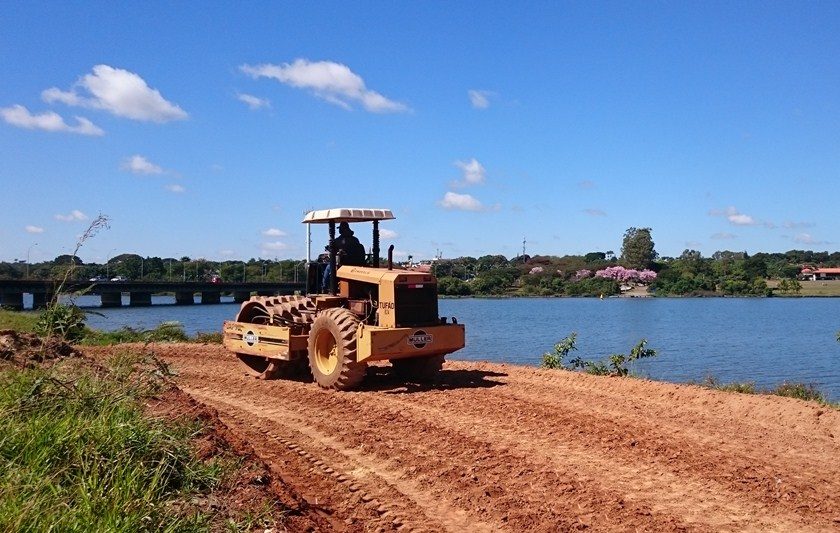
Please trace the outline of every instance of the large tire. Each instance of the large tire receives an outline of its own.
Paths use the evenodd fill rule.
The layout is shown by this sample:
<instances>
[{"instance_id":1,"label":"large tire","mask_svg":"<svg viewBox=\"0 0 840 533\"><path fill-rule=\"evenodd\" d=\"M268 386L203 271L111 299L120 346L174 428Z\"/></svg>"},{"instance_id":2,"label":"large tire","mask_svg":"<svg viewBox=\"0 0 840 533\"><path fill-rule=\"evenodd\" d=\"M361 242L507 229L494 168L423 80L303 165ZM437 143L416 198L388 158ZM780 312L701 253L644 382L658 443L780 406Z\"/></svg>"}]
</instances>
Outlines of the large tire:
<instances>
[{"instance_id":1,"label":"large tire","mask_svg":"<svg viewBox=\"0 0 840 533\"><path fill-rule=\"evenodd\" d=\"M324 311L316 317L310 329L308 342L309 364L313 377L320 387L331 389L346 390L354 388L363 380L367 364L356 362L356 338L359 319L347 309L333 308Z\"/></svg>"},{"instance_id":2,"label":"large tire","mask_svg":"<svg viewBox=\"0 0 840 533\"><path fill-rule=\"evenodd\" d=\"M420 357L392 360L394 374L401 380L421 382L433 382L438 376L445 360L445 355L434 355L432 356Z\"/></svg>"}]
</instances>

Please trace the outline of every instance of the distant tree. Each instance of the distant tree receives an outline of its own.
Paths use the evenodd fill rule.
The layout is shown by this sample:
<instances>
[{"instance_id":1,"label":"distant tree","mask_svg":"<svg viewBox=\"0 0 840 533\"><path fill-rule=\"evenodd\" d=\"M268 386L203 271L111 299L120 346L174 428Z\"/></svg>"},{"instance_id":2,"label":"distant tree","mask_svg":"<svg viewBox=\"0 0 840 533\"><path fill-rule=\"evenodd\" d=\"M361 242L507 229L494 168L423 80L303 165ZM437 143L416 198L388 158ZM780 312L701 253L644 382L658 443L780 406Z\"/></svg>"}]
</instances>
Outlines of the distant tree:
<instances>
[{"instance_id":1,"label":"distant tree","mask_svg":"<svg viewBox=\"0 0 840 533\"><path fill-rule=\"evenodd\" d=\"M584 255L584 259L588 262L606 261L606 253L602 252L591 252Z\"/></svg>"},{"instance_id":2,"label":"distant tree","mask_svg":"<svg viewBox=\"0 0 840 533\"><path fill-rule=\"evenodd\" d=\"M651 234L651 228L638 228L632 227L627 229L624 235L621 253L622 253L622 261L626 267L633 269L646 269L652 267L657 256Z\"/></svg>"},{"instance_id":3,"label":"distant tree","mask_svg":"<svg viewBox=\"0 0 840 533\"><path fill-rule=\"evenodd\" d=\"M63 254L56 257L52 262L56 265L70 265L71 263L77 265L84 265L83 261L76 256L71 255L67 254Z\"/></svg>"}]
</instances>

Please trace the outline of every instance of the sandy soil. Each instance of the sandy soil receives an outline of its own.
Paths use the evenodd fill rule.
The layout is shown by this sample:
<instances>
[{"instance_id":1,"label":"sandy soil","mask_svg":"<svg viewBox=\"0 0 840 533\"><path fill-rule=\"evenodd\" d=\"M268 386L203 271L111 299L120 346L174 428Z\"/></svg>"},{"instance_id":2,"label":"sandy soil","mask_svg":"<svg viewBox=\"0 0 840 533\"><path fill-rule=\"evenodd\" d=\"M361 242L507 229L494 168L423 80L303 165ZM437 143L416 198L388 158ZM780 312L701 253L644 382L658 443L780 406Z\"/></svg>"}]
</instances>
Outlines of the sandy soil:
<instances>
[{"instance_id":1,"label":"sandy soil","mask_svg":"<svg viewBox=\"0 0 840 533\"><path fill-rule=\"evenodd\" d=\"M792 399L718 392L697 387L486 363L447 362L439 383L432 386L397 382L384 367L370 368L363 391L342 393L322 390L312 383L293 381L260 381L247 374L245 367L219 346L156 345L154 351L175 366L179 387L194 399L216 410L227 428L247 442L275 477L312 516L298 524L304 529L354 531L562 531L588 529L602 531L840 531L840 411Z\"/></svg>"}]
</instances>

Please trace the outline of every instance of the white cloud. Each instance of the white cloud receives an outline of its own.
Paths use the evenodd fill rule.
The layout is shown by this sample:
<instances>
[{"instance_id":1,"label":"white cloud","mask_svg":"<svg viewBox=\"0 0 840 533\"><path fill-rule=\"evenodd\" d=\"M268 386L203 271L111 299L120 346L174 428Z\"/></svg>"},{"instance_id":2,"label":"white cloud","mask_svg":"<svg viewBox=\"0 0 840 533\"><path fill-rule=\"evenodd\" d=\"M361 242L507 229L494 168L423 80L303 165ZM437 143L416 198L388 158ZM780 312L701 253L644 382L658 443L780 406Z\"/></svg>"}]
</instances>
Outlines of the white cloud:
<instances>
[{"instance_id":1,"label":"white cloud","mask_svg":"<svg viewBox=\"0 0 840 533\"><path fill-rule=\"evenodd\" d=\"M237 93L237 99L242 102L248 105L251 110L256 110L264 107L269 109L272 105L268 99L260 98L249 94Z\"/></svg>"},{"instance_id":2,"label":"white cloud","mask_svg":"<svg viewBox=\"0 0 840 533\"><path fill-rule=\"evenodd\" d=\"M163 187L167 190L167 191L178 194L183 193L187 190L186 189L185 187L179 184L168 184Z\"/></svg>"},{"instance_id":3,"label":"white cloud","mask_svg":"<svg viewBox=\"0 0 840 533\"><path fill-rule=\"evenodd\" d=\"M789 229L810 228L815 226L815 224L811 222L803 222L787 221L783 223L783 227Z\"/></svg>"},{"instance_id":4,"label":"white cloud","mask_svg":"<svg viewBox=\"0 0 840 533\"><path fill-rule=\"evenodd\" d=\"M82 212L78 210L72 210L68 215L58 214L54 215L54 219L67 222L78 221L83 221L88 219L88 216Z\"/></svg>"},{"instance_id":5,"label":"white cloud","mask_svg":"<svg viewBox=\"0 0 840 533\"><path fill-rule=\"evenodd\" d=\"M263 231L262 235L269 237L282 237L287 235L286 232L276 228L270 228Z\"/></svg>"},{"instance_id":6,"label":"white cloud","mask_svg":"<svg viewBox=\"0 0 840 533\"><path fill-rule=\"evenodd\" d=\"M462 173L462 180L453 184L457 186L466 186L482 184L485 182L486 176L486 169L473 157L470 161L456 161L454 165L461 169Z\"/></svg>"},{"instance_id":7,"label":"white cloud","mask_svg":"<svg viewBox=\"0 0 840 533\"><path fill-rule=\"evenodd\" d=\"M446 209L452 209L470 211L480 211L484 209L484 207L480 201L468 194L460 194L452 192L447 192L439 203L440 206Z\"/></svg>"},{"instance_id":8,"label":"white cloud","mask_svg":"<svg viewBox=\"0 0 840 533\"><path fill-rule=\"evenodd\" d=\"M730 206L724 210L714 209L709 211L709 215L714 216L724 216L732 225L741 226L752 226L760 224L752 216L741 213L734 207ZM765 222L765 226L769 225Z\"/></svg>"},{"instance_id":9,"label":"white cloud","mask_svg":"<svg viewBox=\"0 0 840 533\"><path fill-rule=\"evenodd\" d=\"M281 83L297 88L310 90L317 97L346 109L351 109L353 103L361 104L367 111L379 113L404 112L410 110L406 105L389 99L377 92L367 88L364 80L345 65L330 61L311 62L305 59L297 59L290 64L286 63L281 65L267 64L239 66L241 71L256 79L264 77L277 80Z\"/></svg>"},{"instance_id":10,"label":"white cloud","mask_svg":"<svg viewBox=\"0 0 840 533\"><path fill-rule=\"evenodd\" d=\"M93 67L93 73L82 76L69 91L63 91L55 87L42 91L42 99L49 103L59 102L72 106L79 106L104 110L114 115L135 120L162 123L174 120L186 119L188 115L183 109L163 98L159 91L148 86L144 79L133 72L101 64ZM77 92L79 88L87 94L81 95Z\"/></svg>"},{"instance_id":11,"label":"white cloud","mask_svg":"<svg viewBox=\"0 0 840 533\"><path fill-rule=\"evenodd\" d=\"M489 97L494 94L490 91L482 90L468 90L468 96L470 101L473 108L480 109L484 109L488 108L490 104Z\"/></svg>"},{"instance_id":12,"label":"white cloud","mask_svg":"<svg viewBox=\"0 0 840 533\"><path fill-rule=\"evenodd\" d=\"M593 216L602 217L607 215L605 211L604 211L600 209L588 208L583 210L587 215Z\"/></svg>"},{"instance_id":13,"label":"white cloud","mask_svg":"<svg viewBox=\"0 0 840 533\"><path fill-rule=\"evenodd\" d=\"M807 233L799 233L793 237L793 241L800 244L811 245L821 245L830 244L830 242L815 239L813 236Z\"/></svg>"},{"instance_id":14,"label":"white cloud","mask_svg":"<svg viewBox=\"0 0 840 533\"><path fill-rule=\"evenodd\" d=\"M28 233L33 234L40 234L44 232L44 228L42 227L31 225L26 225L24 230Z\"/></svg>"},{"instance_id":15,"label":"white cloud","mask_svg":"<svg viewBox=\"0 0 840 533\"><path fill-rule=\"evenodd\" d=\"M737 236L731 233L725 232L719 232L719 233L712 234L710 238L716 240L729 240L737 238Z\"/></svg>"},{"instance_id":16,"label":"white cloud","mask_svg":"<svg viewBox=\"0 0 840 533\"><path fill-rule=\"evenodd\" d=\"M0 116L8 123L14 126L29 129L36 129L53 132L65 132L91 136L100 136L104 134L103 130L84 117L76 116L77 125L72 126L67 124L61 116L54 112L48 111L35 115L31 114L26 107L19 105L0 109Z\"/></svg>"},{"instance_id":17,"label":"white cloud","mask_svg":"<svg viewBox=\"0 0 840 533\"><path fill-rule=\"evenodd\" d=\"M392 230L384 228L380 229L380 237L383 239L394 239L398 238L399 234Z\"/></svg>"},{"instance_id":18,"label":"white cloud","mask_svg":"<svg viewBox=\"0 0 840 533\"><path fill-rule=\"evenodd\" d=\"M122 170L136 174L161 174L164 172L163 168L151 162L145 157L141 155L133 155L133 156L126 158L121 165Z\"/></svg>"},{"instance_id":19,"label":"white cloud","mask_svg":"<svg viewBox=\"0 0 840 533\"><path fill-rule=\"evenodd\" d=\"M274 241L270 242L263 242L261 245L261 250L264 252L273 252L282 251L288 249L288 245L281 241Z\"/></svg>"}]
</instances>

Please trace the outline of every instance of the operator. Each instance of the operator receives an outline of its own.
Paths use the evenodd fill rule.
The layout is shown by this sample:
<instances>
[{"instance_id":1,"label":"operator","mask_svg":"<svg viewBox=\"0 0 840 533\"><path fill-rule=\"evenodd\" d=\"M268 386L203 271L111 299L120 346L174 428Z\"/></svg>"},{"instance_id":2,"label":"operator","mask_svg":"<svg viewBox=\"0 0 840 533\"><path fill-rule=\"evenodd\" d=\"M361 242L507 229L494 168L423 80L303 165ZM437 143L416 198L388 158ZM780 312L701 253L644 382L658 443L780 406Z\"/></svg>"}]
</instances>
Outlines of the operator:
<instances>
[{"instance_id":1,"label":"operator","mask_svg":"<svg viewBox=\"0 0 840 533\"><path fill-rule=\"evenodd\" d=\"M340 265L357 266L364 266L366 262L366 257L365 248L354 235L347 222L341 222L339 225L339 236L334 242L336 253L340 260ZM322 282L322 291L325 292L329 287L332 273L330 264L328 263L324 271Z\"/></svg>"}]
</instances>

